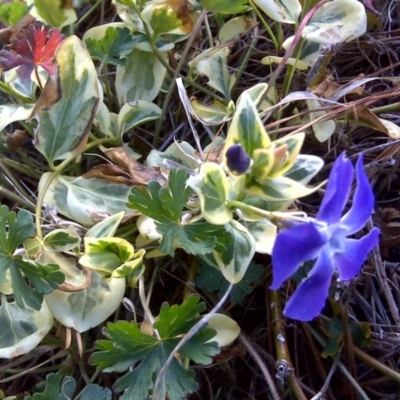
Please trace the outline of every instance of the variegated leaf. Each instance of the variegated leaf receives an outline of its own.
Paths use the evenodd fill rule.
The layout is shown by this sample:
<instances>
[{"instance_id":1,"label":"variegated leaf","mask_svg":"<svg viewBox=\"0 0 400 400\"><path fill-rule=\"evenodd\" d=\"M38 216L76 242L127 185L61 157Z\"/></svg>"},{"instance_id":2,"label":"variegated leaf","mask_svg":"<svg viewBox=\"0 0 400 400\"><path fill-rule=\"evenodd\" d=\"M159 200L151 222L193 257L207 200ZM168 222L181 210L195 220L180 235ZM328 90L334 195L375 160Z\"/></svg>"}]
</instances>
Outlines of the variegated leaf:
<instances>
[{"instance_id":1,"label":"variegated leaf","mask_svg":"<svg viewBox=\"0 0 400 400\"><path fill-rule=\"evenodd\" d=\"M49 79L36 105L32 115L38 122L38 126L35 132L35 146L47 159L52 167L55 160L62 160L82 152L85 148L92 122L96 113L99 101L99 90L97 73L92 60L80 40L75 36L70 36L61 43L55 55L55 60L58 66L58 79Z\"/></svg>"},{"instance_id":2,"label":"variegated leaf","mask_svg":"<svg viewBox=\"0 0 400 400\"><path fill-rule=\"evenodd\" d=\"M277 22L282 23L292 24L296 24L300 15L302 8L300 1L296 0L253 0L256 5L266 14L272 19Z\"/></svg>"},{"instance_id":3,"label":"variegated leaf","mask_svg":"<svg viewBox=\"0 0 400 400\"><path fill-rule=\"evenodd\" d=\"M122 105L128 102L140 100L153 101L157 96L161 88L165 76L166 70L156 55L152 52L143 51L135 48L127 57L125 65L117 67L116 78L115 84L119 102ZM166 53L162 53L163 57L167 58Z\"/></svg>"},{"instance_id":4,"label":"variegated leaf","mask_svg":"<svg viewBox=\"0 0 400 400\"><path fill-rule=\"evenodd\" d=\"M190 187L196 192L199 197L203 217L209 222L216 225L222 225L230 221L233 218L232 211L228 209L226 204L229 199L230 191L228 178L220 165L208 162L201 165L199 173L195 176L191 176L186 183Z\"/></svg>"},{"instance_id":5,"label":"variegated leaf","mask_svg":"<svg viewBox=\"0 0 400 400\"><path fill-rule=\"evenodd\" d=\"M241 144L248 154L252 159L255 150L267 148L271 142L269 137L258 114L255 104L247 93L243 93L239 102L228 132L225 144L225 151L231 146L235 144Z\"/></svg>"},{"instance_id":6,"label":"variegated leaf","mask_svg":"<svg viewBox=\"0 0 400 400\"><path fill-rule=\"evenodd\" d=\"M227 250L222 253L213 252L214 258L224 277L230 282L235 284L241 281L250 263L254 256L256 243L254 238L245 227L235 220L233 220L228 224L226 224L226 228L234 237L234 239L227 249Z\"/></svg>"}]
</instances>

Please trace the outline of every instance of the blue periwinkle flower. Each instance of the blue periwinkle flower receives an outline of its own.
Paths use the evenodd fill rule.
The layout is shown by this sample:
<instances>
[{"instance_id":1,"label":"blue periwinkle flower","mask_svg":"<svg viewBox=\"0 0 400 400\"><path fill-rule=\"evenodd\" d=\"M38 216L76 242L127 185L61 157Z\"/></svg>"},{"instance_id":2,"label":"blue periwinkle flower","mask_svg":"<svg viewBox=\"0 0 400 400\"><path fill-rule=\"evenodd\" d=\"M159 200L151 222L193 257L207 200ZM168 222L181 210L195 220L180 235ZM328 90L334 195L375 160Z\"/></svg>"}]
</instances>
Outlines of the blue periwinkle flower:
<instances>
[{"instance_id":1,"label":"blue periwinkle flower","mask_svg":"<svg viewBox=\"0 0 400 400\"><path fill-rule=\"evenodd\" d=\"M243 148L241 144L236 144L229 147L226 152L226 159L227 165L230 171L235 174L240 175L245 173L249 168L251 164L251 159L244 148Z\"/></svg>"},{"instance_id":2,"label":"blue periwinkle flower","mask_svg":"<svg viewBox=\"0 0 400 400\"><path fill-rule=\"evenodd\" d=\"M315 264L306 278L302 280L294 294L288 301L284 310L284 315L290 318L302 321L308 321L319 315L324 306L329 294L331 279L336 269L339 281L350 280L357 276L369 252L378 244L380 230L376 227L366 235L359 239L349 237L361 230L369 219L373 210L374 200L373 192L363 168L363 158L360 154L355 169L356 187L350 209L342 216L343 211L349 199L354 176L354 168L350 160L342 153L335 162L330 174L325 195L315 220L310 218L305 222L283 231L278 234L272 253L273 277L271 289L276 290L301 267L304 262L315 259Z\"/></svg>"}]
</instances>

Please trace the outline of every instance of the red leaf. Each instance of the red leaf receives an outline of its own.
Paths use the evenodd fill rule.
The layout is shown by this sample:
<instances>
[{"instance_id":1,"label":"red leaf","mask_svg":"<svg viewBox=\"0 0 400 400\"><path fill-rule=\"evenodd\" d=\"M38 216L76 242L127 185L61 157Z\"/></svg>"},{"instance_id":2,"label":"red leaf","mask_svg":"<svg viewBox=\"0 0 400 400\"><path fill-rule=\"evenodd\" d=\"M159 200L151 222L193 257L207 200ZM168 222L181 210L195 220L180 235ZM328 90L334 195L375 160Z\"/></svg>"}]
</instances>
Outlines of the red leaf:
<instances>
[{"instance_id":1,"label":"red leaf","mask_svg":"<svg viewBox=\"0 0 400 400\"><path fill-rule=\"evenodd\" d=\"M23 79L29 79L33 70L41 65L50 75L55 75L55 67L53 63L54 54L59 45L65 38L61 33L59 29L52 29L48 26L44 26L38 21L13 35L10 40L11 44L10 50L4 50L0 51L0 67L6 71L19 66L16 73Z\"/></svg>"}]
</instances>

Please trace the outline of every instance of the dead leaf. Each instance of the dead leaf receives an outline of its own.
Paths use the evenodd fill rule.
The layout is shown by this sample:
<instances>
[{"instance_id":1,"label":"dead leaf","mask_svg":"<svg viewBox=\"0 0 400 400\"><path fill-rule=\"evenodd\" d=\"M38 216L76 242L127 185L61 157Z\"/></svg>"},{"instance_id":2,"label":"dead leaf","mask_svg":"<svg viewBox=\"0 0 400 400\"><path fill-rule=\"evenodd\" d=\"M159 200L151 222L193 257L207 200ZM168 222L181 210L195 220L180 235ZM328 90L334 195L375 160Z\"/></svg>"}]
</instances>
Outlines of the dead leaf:
<instances>
[{"instance_id":1,"label":"dead leaf","mask_svg":"<svg viewBox=\"0 0 400 400\"><path fill-rule=\"evenodd\" d=\"M104 151L105 155L116 164L122 168L126 172L130 173L131 183L133 185L147 185L149 181L155 180L159 182L161 186L166 186L168 178L166 170L159 167L153 167L145 166L139 162L134 158L122 147L118 147L114 148L111 148Z\"/></svg>"},{"instance_id":2,"label":"dead leaf","mask_svg":"<svg viewBox=\"0 0 400 400\"><path fill-rule=\"evenodd\" d=\"M328 75L322 82L308 90L312 93L319 97L327 99L330 98L344 88L348 86L353 82L354 83L364 78L364 75L360 75L355 79L349 82L344 85L342 85L334 81L333 75ZM351 88L345 95L352 95L361 96L364 92L365 84L360 84L362 85Z\"/></svg>"},{"instance_id":3,"label":"dead leaf","mask_svg":"<svg viewBox=\"0 0 400 400\"><path fill-rule=\"evenodd\" d=\"M86 179L95 178L103 179L127 185L128 186L133 186L132 180L129 174L120 167L114 164L102 164L97 166L96 166L90 171L85 174L81 177Z\"/></svg>"},{"instance_id":4,"label":"dead leaf","mask_svg":"<svg viewBox=\"0 0 400 400\"><path fill-rule=\"evenodd\" d=\"M6 141L8 148L11 153L15 153L20 147L24 145L28 138L28 136L25 130L21 130L17 129L11 134L8 133L6 137Z\"/></svg>"},{"instance_id":5,"label":"dead leaf","mask_svg":"<svg viewBox=\"0 0 400 400\"><path fill-rule=\"evenodd\" d=\"M397 125L390 121L382 119L375 115L368 107L364 105L356 106L356 108L351 110L351 118L360 125L373 129L377 131L385 134L390 137L394 139L400 139L400 129Z\"/></svg>"}]
</instances>

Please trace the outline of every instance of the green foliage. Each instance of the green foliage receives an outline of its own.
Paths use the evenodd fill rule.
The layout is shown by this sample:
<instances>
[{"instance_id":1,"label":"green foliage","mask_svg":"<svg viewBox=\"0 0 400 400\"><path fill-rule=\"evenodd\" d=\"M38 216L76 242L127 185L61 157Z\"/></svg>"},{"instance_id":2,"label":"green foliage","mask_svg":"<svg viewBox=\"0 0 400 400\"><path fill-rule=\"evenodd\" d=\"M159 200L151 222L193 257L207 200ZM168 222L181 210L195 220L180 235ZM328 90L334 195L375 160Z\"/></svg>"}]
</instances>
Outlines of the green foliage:
<instances>
[{"instance_id":1,"label":"green foliage","mask_svg":"<svg viewBox=\"0 0 400 400\"><path fill-rule=\"evenodd\" d=\"M198 274L196 280L196 284L200 289L212 292L218 291L218 297L221 298L226 292L229 286L229 282L225 279L219 269L209 265L205 259L198 270ZM242 280L234 286L230 294L230 302L233 304L239 304L243 303L245 296L251 292L253 288L252 285L259 283L264 271L263 266L254 262L251 262Z\"/></svg>"},{"instance_id":2,"label":"green foliage","mask_svg":"<svg viewBox=\"0 0 400 400\"><path fill-rule=\"evenodd\" d=\"M91 363L103 371L125 371L137 364L134 368L116 381L114 389L118 391L125 391L120 399L126 399L146 400L153 387L154 381L167 359L182 337L199 319L198 314L205 310L205 303L199 303L199 296L193 295L180 305L170 306L167 302L163 304L154 327L158 331L159 339L141 331L139 325L135 322L121 321L108 324L103 332L109 340L101 340L96 343L96 351L91 358ZM194 378L194 372L183 367L181 360L174 358L167 371L163 381L160 399L167 395L170 400L181 400L198 388ZM204 327L193 336L180 350L180 355L202 364L208 364L212 361L211 357L219 352L215 342L207 342L215 335L215 331Z\"/></svg>"},{"instance_id":3,"label":"green foliage","mask_svg":"<svg viewBox=\"0 0 400 400\"><path fill-rule=\"evenodd\" d=\"M174 256L174 250L175 246L181 246L184 250L190 254L205 254L209 253L216 247L220 248L225 246L229 242L230 236L223 228L213 225L207 222L189 222L182 221L185 205L193 193L191 189L186 186L188 175L185 171L172 169L170 172L168 188L162 188L159 182L153 181L149 182L148 187L136 187L131 190L128 206L157 221L157 229L159 233L163 235L160 245L160 251Z\"/></svg>"},{"instance_id":4,"label":"green foliage","mask_svg":"<svg viewBox=\"0 0 400 400\"><path fill-rule=\"evenodd\" d=\"M62 378L60 374L56 373L52 373L46 376L46 387L44 391L40 393L36 393L31 396L25 397L24 400L67 400L71 399L75 391L76 386L76 382L74 378L70 376L66 376Z\"/></svg>"},{"instance_id":5,"label":"green foliage","mask_svg":"<svg viewBox=\"0 0 400 400\"><path fill-rule=\"evenodd\" d=\"M105 35L101 40L89 39L85 40L89 52L92 58L106 64L117 65L124 65L127 60L123 57L131 52L133 45L136 41L128 28L116 28L110 27L106 30Z\"/></svg>"},{"instance_id":6,"label":"green foliage","mask_svg":"<svg viewBox=\"0 0 400 400\"><path fill-rule=\"evenodd\" d=\"M0 208L0 283L7 282L6 272L9 271L11 278L13 291L17 305L23 308L27 306L39 311L43 299L42 294L48 294L61 283L64 281L64 276L56 265L46 266L41 264L26 260L20 255L14 254L18 247L34 233L34 228L32 215L27 210L20 210L17 215L15 212L9 212L8 206L2 205ZM32 284L34 288L30 287L25 280L24 276L26 276Z\"/></svg>"}]
</instances>

